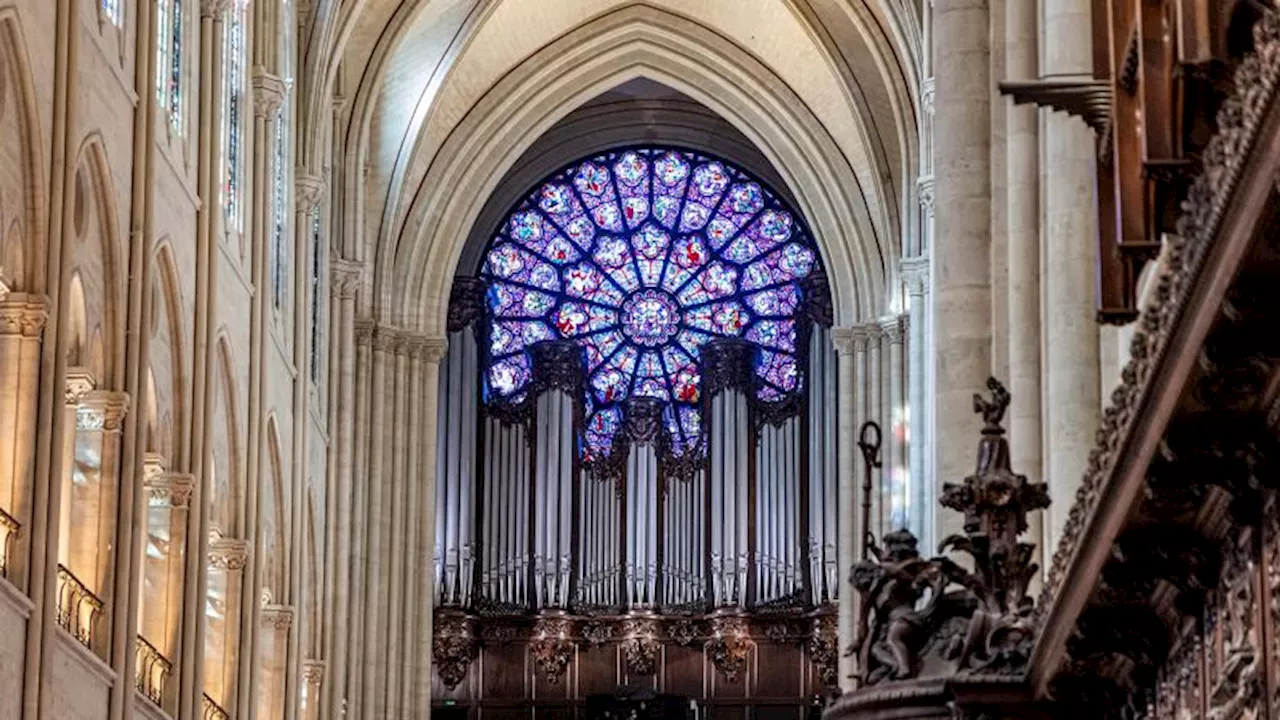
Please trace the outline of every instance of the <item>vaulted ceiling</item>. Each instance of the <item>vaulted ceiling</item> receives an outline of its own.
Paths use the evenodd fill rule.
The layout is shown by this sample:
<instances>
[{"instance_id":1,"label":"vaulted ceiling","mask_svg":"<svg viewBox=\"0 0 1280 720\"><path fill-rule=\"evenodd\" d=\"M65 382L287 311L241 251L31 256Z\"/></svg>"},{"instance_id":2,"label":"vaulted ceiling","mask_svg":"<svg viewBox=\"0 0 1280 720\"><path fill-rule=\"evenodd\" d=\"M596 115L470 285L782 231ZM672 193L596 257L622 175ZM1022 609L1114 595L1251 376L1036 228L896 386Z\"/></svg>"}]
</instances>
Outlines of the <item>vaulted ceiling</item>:
<instances>
[{"instance_id":1,"label":"vaulted ceiling","mask_svg":"<svg viewBox=\"0 0 1280 720\"><path fill-rule=\"evenodd\" d=\"M838 300L851 314L873 317L890 304L896 259L912 223L921 47L918 0L556 0L320 0L308 43L312 82L329 85L335 106L311 108L313 118L332 111L344 256L365 260L377 269L371 311L407 325L441 310L431 298L406 298L426 278L451 277L469 236L488 233L498 200L462 213L457 239L435 240L437 216L450 216L451 200L441 197L454 158L472 153L485 169L471 193L519 196L531 181L578 155L635 140L672 142L725 155L745 165L795 199L819 236ZM491 114L516 112L504 99L538 86L557 87L555 101L530 99L519 106L530 128L519 137L483 146L496 131ZM595 64L615 66L575 82L566 76ZM702 69L726 84L720 91L691 76ZM403 269L424 264L447 265L446 271ZM777 128L762 129L763 119L777 116ZM669 45L682 57L663 58Z\"/></svg>"}]
</instances>

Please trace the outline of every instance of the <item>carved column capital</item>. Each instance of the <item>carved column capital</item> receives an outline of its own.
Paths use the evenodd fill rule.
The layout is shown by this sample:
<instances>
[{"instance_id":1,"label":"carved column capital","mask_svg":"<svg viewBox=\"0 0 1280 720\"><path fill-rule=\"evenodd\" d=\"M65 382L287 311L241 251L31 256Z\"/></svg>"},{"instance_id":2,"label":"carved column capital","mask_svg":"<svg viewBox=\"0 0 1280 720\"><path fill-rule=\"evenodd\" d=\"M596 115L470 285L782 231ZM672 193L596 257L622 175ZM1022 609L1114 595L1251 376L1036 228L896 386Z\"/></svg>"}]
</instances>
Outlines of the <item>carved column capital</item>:
<instances>
[{"instance_id":1,"label":"carved column capital","mask_svg":"<svg viewBox=\"0 0 1280 720\"><path fill-rule=\"evenodd\" d=\"M356 342L359 345L367 346L372 344L374 324L371 319L365 318L356 319L354 329Z\"/></svg>"},{"instance_id":2,"label":"carved column capital","mask_svg":"<svg viewBox=\"0 0 1280 720\"><path fill-rule=\"evenodd\" d=\"M0 337L14 336L37 338L41 337L48 316L46 299L43 295L6 291L0 298Z\"/></svg>"},{"instance_id":3,"label":"carved column capital","mask_svg":"<svg viewBox=\"0 0 1280 720\"><path fill-rule=\"evenodd\" d=\"M331 281L330 287L333 294L343 299L354 298L358 293L362 280L362 264L343 259L331 259L330 264Z\"/></svg>"},{"instance_id":4,"label":"carved column capital","mask_svg":"<svg viewBox=\"0 0 1280 720\"><path fill-rule=\"evenodd\" d=\"M226 14L231 10L234 0L200 0L200 12L202 17L217 20L224 19Z\"/></svg>"},{"instance_id":5,"label":"carved column capital","mask_svg":"<svg viewBox=\"0 0 1280 720\"><path fill-rule=\"evenodd\" d=\"M927 294L929 286L929 255L916 255L903 258L899 264L900 275L909 295L919 297Z\"/></svg>"},{"instance_id":6,"label":"carved column capital","mask_svg":"<svg viewBox=\"0 0 1280 720\"><path fill-rule=\"evenodd\" d=\"M935 78L931 76L925 79L922 84L921 97L921 104L923 112L930 116L934 116L936 90L935 85Z\"/></svg>"},{"instance_id":7,"label":"carved column capital","mask_svg":"<svg viewBox=\"0 0 1280 720\"><path fill-rule=\"evenodd\" d=\"M863 325L833 328L831 332L832 341L838 355L851 355L857 353L865 353L870 337L872 326Z\"/></svg>"},{"instance_id":8,"label":"carved column capital","mask_svg":"<svg viewBox=\"0 0 1280 720\"><path fill-rule=\"evenodd\" d=\"M935 208L935 183L933 175L925 175L918 178L917 182L918 200L922 210L928 215L932 216Z\"/></svg>"},{"instance_id":9,"label":"carved column capital","mask_svg":"<svg viewBox=\"0 0 1280 720\"><path fill-rule=\"evenodd\" d=\"M320 204L325 188L324 178L307 172L304 168L297 168L295 172L295 195L297 210L304 214L310 214L315 207Z\"/></svg>"},{"instance_id":10,"label":"carved column capital","mask_svg":"<svg viewBox=\"0 0 1280 720\"><path fill-rule=\"evenodd\" d=\"M311 659L303 661L302 670L302 676L305 684L312 688L320 688L323 683L324 677L326 673L326 664L325 660Z\"/></svg>"},{"instance_id":11,"label":"carved column capital","mask_svg":"<svg viewBox=\"0 0 1280 720\"><path fill-rule=\"evenodd\" d=\"M96 387L96 382L92 373L86 368L75 367L67 370L64 392L65 403L70 406L78 405L85 396Z\"/></svg>"},{"instance_id":12,"label":"carved column capital","mask_svg":"<svg viewBox=\"0 0 1280 720\"><path fill-rule=\"evenodd\" d=\"M286 88L284 81L261 66L257 66L253 70L251 82L254 105L254 113L256 117L267 119L275 118L283 104Z\"/></svg>"},{"instance_id":13,"label":"carved column capital","mask_svg":"<svg viewBox=\"0 0 1280 720\"><path fill-rule=\"evenodd\" d=\"M903 343L910 318L906 315L900 315L882 319L879 324L884 337L889 344L894 345L899 345Z\"/></svg>"},{"instance_id":14,"label":"carved column capital","mask_svg":"<svg viewBox=\"0 0 1280 720\"><path fill-rule=\"evenodd\" d=\"M379 324L373 324L371 332L372 334L371 339L372 345L375 351L394 354L401 341L401 334L399 330L391 326Z\"/></svg>"},{"instance_id":15,"label":"carved column capital","mask_svg":"<svg viewBox=\"0 0 1280 720\"><path fill-rule=\"evenodd\" d=\"M443 359L447 350L447 340L443 338L438 338L424 337L420 339L420 356L423 362L435 364L439 364Z\"/></svg>"},{"instance_id":16,"label":"carved column capital","mask_svg":"<svg viewBox=\"0 0 1280 720\"><path fill-rule=\"evenodd\" d=\"M263 628L281 631L288 631L292 626L295 612L292 606L272 604L262 607L260 611L260 624Z\"/></svg>"},{"instance_id":17,"label":"carved column capital","mask_svg":"<svg viewBox=\"0 0 1280 720\"><path fill-rule=\"evenodd\" d=\"M145 477L144 486L147 491L149 507L167 507L175 509L188 509L195 483L194 475L187 473L163 472Z\"/></svg>"},{"instance_id":18,"label":"carved column capital","mask_svg":"<svg viewBox=\"0 0 1280 720\"><path fill-rule=\"evenodd\" d=\"M77 412L77 431L99 431L111 433L121 433L124 419L127 415L130 399L128 394L120 391L92 390L81 395Z\"/></svg>"},{"instance_id":19,"label":"carved column capital","mask_svg":"<svg viewBox=\"0 0 1280 720\"><path fill-rule=\"evenodd\" d=\"M207 559L210 569L231 572L242 572L247 563L250 550L248 540L224 537L212 532L208 550Z\"/></svg>"}]
</instances>

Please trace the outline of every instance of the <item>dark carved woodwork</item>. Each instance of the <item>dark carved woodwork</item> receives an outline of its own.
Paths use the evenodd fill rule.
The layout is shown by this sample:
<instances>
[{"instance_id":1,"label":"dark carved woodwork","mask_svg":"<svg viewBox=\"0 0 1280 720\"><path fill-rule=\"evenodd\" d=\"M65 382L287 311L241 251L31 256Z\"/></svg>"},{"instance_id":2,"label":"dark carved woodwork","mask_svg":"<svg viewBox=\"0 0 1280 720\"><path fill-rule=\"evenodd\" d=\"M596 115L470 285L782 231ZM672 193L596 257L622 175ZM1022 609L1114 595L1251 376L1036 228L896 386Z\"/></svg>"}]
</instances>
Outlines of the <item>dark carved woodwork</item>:
<instances>
[{"instance_id":1,"label":"dark carved woodwork","mask_svg":"<svg viewBox=\"0 0 1280 720\"><path fill-rule=\"evenodd\" d=\"M549 684L556 685L567 668L574 654L575 646L572 639L573 625L570 619L556 615L545 615L536 621L530 646L530 650L537 666Z\"/></svg>"},{"instance_id":2,"label":"dark carved woodwork","mask_svg":"<svg viewBox=\"0 0 1280 720\"><path fill-rule=\"evenodd\" d=\"M709 636L706 642L706 649L717 670L730 682L736 681L745 666L752 645L747 620L741 616L731 615L719 615L711 619Z\"/></svg>"},{"instance_id":3,"label":"dark carved woodwork","mask_svg":"<svg viewBox=\"0 0 1280 720\"><path fill-rule=\"evenodd\" d=\"M448 332L458 332L469 326L484 315L488 285L482 278L457 276L451 289L446 324Z\"/></svg>"},{"instance_id":4,"label":"dark carved woodwork","mask_svg":"<svg viewBox=\"0 0 1280 720\"><path fill-rule=\"evenodd\" d=\"M915 537L904 529L884 536L884 548L870 547L872 557L853 566L851 583L862 597L862 610L855 636L860 677L867 686L912 679L951 678L968 674L1005 674L1016 677L1026 669L1032 640L1030 618L1031 602L1025 590L1037 567L1031 561L1034 545L1018 542L1018 534L1026 529L1026 513L1049 506L1045 487L1013 472L1009 465L1009 448L1000 423L1011 398L1000 382L990 379L991 400L975 395L974 408L984 419L976 472L959 484L945 483L941 504L965 514L965 534L946 537L939 549L970 554L974 571L967 570L948 557L921 558Z\"/></svg>"},{"instance_id":5,"label":"dark carved woodwork","mask_svg":"<svg viewBox=\"0 0 1280 720\"><path fill-rule=\"evenodd\" d=\"M754 386L754 365L758 349L747 341L736 338L713 338L702 347L699 360L702 386L702 396L706 401L724 390L735 389L745 394L750 394Z\"/></svg>"},{"instance_id":6,"label":"dark carved woodwork","mask_svg":"<svg viewBox=\"0 0 1280 720\"><path fill-rule=\"evenodd\" d=\"M555 389L562 390L577 402L580 397L585 375L586 360L584 348L575 341L566 339L539 341L529 346L531 365L530 395L534 396Z\"/></svg>"},{"instance_id":7,"label":"dark carved woodwork","mask_svg":"<svg viewBox=\"0 0 1280 720\"><path fill-rule=\"evenodd\" d=\"M810 657L819 670L819 676L823 685L831 689L838 685L838 643L836 618L831 615L823 615L813 619L807 646Z\"/></svg>"},{"instance_id":8,"label":"dark carved woodwork","mask_svg":"<svg viewBox=\"0 0 1280 720\"><path fill-rule=\"evenodd\" d=\"M814 270L806 277L799 281L803 296L803 306L804 316L813 324L829 327L834 323L834 310L827 276L823 270Z\"/></svg>"},{"instance_id":9,"label":"dark carved woodwork","mask_svg":"<svg viewBox=\"0 0 1280 720\"><path fill-rule=\"evenodd\" d=\"M452 690L466 677L470 665L476 654L479 645L471 618L462 613L445 609L437 609L433 623L433 660L442 681L447 689Z\"/></svg>"},{"instance_id":10,"label":"dark carved woodwork","mask_svg":"<svg viewBox=\"0 0 1280 720\"><path fill-rule=\"evenodd\" d=\"M651 675L655 672L657 657L661 647L659 639L659 623L655 618L635 617L624 620L622 624L622 638L620 644L620 650L625 663L630 673L641 676Z\"/></svg>"},{"instance_id":11,"label":"dark carved woodwork","mask_svg":"<svg viewBox=\"0 0 1280 720\"><path fill-rule=\"evenodd\" d=\"M654 443L663 429L662 417L663 409L663 401L650 397L632 397L627 400L624 416L624 425L621 433L629 443L637 444Z\"/></svg>"}]
</instances>

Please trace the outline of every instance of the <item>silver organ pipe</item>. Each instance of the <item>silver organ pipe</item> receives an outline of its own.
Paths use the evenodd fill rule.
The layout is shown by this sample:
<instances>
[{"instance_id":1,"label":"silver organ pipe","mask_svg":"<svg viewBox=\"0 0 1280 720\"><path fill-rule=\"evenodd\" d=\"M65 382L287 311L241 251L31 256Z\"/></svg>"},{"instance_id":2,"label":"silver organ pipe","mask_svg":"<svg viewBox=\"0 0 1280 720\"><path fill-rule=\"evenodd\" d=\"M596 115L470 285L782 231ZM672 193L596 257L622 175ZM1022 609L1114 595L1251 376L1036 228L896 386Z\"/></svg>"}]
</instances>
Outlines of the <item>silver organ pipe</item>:
<instances>
[{"instance_id":1,"label":"silver organ pipe","mask_svg":"<svg viewBox=\"0 0 1280 720\"><path fill-rule=\"evenodd\" d=\"M627 507L626 566L628 593L627 606L633 608L646 608L654 606L657 575L656 513L658 468L656 447L650 443L635 443L630 446L627 461Z\"/></svg>"},{"instance_id":2,"label":"silver organ pipe","mask_svg":"<svg viewBox=\"0 0 1280 720\"><path fill-rule=\"evenodd\" d=\"M485 421L484 483L482 496L485 532L484 565L481 569L481 585L487 599L503 607L527 605L526 576L528 558L527 535L527 497L529 478L528 448L525 438L525 427L521 424L504 424L500 419L490 416Z\"/></svg>"},{"instance_id":3,"label":"silver organ pipe","mask_svg":"<svg viewBox=\"0 0 1280 720\"><path fill-rule=\"evenodd\" d=\"M438 411L438 440L436 496L435 552L436 602L442 605L466 606L470 604L472 585L473 524L475 508L474 466L478 403L476 384L478 373L478 356L476 343L471 331L450 333L447 353L441 369Z\"/></svg>"},{"instance_id":4,"label":"silver organ pipe","mask_svg":"<svg viewBox=\"0 0 1280 720\"><path fill-rule=\"evenodd\" d=\"M801 558L799 546L799 494L800 473L798 447L800 419L793 416L778 426L766 424L760 428L757 447L757 505L756 510L757 544L756 565L753 571L757 585L757 602L768 603L790 596L800 590L802 574L798 566Z\"/></svg>"},{"instance_id":5,"label":"silver organ pipe","mask_svg":"<svg viewBox=\"0 0 1280 720\"><path fill-rule=\"evenodd\" d=\"M836 361L829 330L822 326L814 326L810 341L810 357L809 434L807 445L809 456L810 532L810 566L812 583L812 603L819 604L832 602L838 597L839 575L836 554L838 535L836 444L837 417L836 413L837 383Z\"/></svg>"},{"instance_id":6,"label":"silver organ pipe","mask_svg":"<svg viewBox=\"0 0 1280 720\"><path fill-rule=\"evenodd\" d=\"M534 572L535 582L534 597L537 607L568 607L569 577L572 556L569 541L571 523L568 510L572 495L575 468L573 435L574 401L564 390L553 389L538 396L536 400L536 413L538 433L538 446L535 452L535 482L536 494L533 525L535 538Z\"/></svg>"}]
</instances>

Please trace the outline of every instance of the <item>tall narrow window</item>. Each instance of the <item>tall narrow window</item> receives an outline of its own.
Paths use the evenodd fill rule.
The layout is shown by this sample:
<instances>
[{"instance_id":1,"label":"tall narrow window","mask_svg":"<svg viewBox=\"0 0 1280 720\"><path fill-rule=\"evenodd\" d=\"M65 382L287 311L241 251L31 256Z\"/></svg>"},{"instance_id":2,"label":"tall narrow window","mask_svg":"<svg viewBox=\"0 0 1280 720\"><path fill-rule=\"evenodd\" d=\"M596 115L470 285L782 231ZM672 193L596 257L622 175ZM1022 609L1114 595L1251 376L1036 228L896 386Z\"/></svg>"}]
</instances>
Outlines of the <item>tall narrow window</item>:
<instances>
[{"instance_id":1,"label":"tall narrow window","mask_svg":"<svg viewBox=\"0 0 1280 720\"><path fill-rule=\"evenodd\" d=\"M182 0L159 0L156 4L157 18L156 92L158 106L168 123L172 134L180 135L184 132L182 111L183 103L181 84L183 21Z\"/></svg>"},{"instance_id":2,"label":"tall narrow window","mask_svg":"<svg viewBox=\"0 0 1280 720\"><path fill-rule=\"evenodd\" d=\"M244 71L244 15L242 3L238 0L234 3L226 38L226 56L227 60L226 85L224 92L224 110L227 128L225 137L226 159L223 200L229 228L238 230L241 225L242 154L243 114L243 98L245 86Z\"/></svg>"},{"instance_id":3,"label":"tall narrow window","mask_svg":"<svg viewBox=\"0 0 1280 720\"><path fill-rule=\"evenodd\" d=\"M102 15L114 25L118 27L122 25L123 17L123 0L100 0L100 6Z\"/></svg>"},{"instance_id":4,"label":"tall narrow window","mask_svg":"<svg viewBox=\"0 0 1280 720\"><path fill-rule=\"evenodd\" d=\"M286 148L287 97L278 114L275 131L273 161L274 165L273 188L273 223L271 245L268 259L274 309L278 311L283 307L286 289L288 259L290 254L287 250L288 240L286 229L286 174L285 170Z\"/></svg>"},{"instance_id":5,"label":"tall narrow window","mask_svg":"<svg viewBox=\"0 0 1280 720\"><path fill-rule=\"evenodd\" d=\"M316 204L312 209L310 223L310 250L311 258L309 283L310 295L309 319L310 325L310 341L309 374L312 381L318 383L322 367L323 324L322 311L322 272L324 257L324 248L322 239L320 205Z\"/></svg>"}]
</instances>

